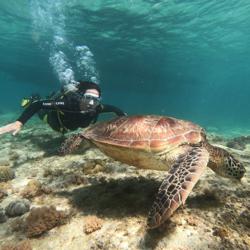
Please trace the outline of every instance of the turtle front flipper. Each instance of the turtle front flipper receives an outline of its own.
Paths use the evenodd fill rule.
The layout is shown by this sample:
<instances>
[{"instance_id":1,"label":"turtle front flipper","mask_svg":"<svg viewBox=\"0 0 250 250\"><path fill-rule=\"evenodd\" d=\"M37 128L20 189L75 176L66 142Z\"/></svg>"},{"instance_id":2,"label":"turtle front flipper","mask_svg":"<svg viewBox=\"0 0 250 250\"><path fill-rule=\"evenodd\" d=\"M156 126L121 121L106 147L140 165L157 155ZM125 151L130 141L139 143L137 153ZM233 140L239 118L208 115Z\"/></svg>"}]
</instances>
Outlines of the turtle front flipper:
<instances>
[{"instance_id":1,"label":"turtle front flipper","mask_svg":"<svg viewBox=\"0 0 250 250\"><path fill-rule=\"evenodd\" d=\"M65 155L70 153L74 151L79 148L83 140L85 139L83 135L79 133L72 136L71 136L65 140L58 151L59 154L61 155Z\"/></svg>"},{"instance_id":2,"label":"turtle front flipper","mask_svg":"<svg viewBox=\"0 0 250 250\"><path fill-rule=\"evenodd\" d=\"M158 191L156 198L152 207L149 213L148 220L147 224L148 228L155 228L161 225L165 220L169 218L174 211L182 204L184 204L189 194L205 169L209 159L209 155L208 151L204 148L198 147L191 147L186 154L179 156L177 160L171 167L169 172L167 176L162 183Z\"/></svg>"}]
</instances>

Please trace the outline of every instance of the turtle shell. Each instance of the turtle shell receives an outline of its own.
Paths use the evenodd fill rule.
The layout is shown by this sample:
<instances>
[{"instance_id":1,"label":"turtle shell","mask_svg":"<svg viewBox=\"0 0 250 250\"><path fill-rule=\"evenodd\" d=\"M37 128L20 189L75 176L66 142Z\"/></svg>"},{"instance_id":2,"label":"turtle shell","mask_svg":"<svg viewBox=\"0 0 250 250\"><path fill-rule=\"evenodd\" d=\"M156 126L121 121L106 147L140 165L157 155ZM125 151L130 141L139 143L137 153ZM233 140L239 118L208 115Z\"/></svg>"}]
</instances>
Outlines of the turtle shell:
<instances>
[{"instance_id":1,"label":"turtle shell","mask_svg":"<svg viewBox=\"0 0 250 250\"><path fill-rule=\"evenodd\" d=\"M147 115L149 116L123 116L107 122L100 123L88 129L84 133L84 137L90 140L94 143L102 146L109 145L115 147L129 148L135 150L141 150L149 152L159 152L164 150L165 152L184 144L197 144L205 139L205 135L203 129L199 126L191 122L163 116Z\"/></svg>"}]
</instances>

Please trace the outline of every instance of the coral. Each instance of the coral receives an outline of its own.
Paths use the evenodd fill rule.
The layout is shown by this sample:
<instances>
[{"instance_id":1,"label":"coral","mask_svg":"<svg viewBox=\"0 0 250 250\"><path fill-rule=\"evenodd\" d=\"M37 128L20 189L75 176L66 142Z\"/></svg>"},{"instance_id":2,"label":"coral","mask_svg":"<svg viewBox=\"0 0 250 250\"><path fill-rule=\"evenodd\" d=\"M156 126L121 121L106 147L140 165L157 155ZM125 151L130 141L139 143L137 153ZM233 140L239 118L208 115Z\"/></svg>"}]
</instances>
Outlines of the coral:
<instances>
[{"instance_id":1,"label":"coral","mask_svg":"<svg viewBox=\"0 0 250 250\"><path fill-rule=\"evenodd\" d=\"M7 190L12 188L12 186L10 182L0 182L0 188L1 192L3 192L7 194Z\"/></svg>"},{"instance_id":2,"label":"coral","mask_svg":"<svg viewBox=\"0 0 250 250\"><path fill-rule=\"evenodd\" d=\"M82 172L85 174L95 174L100 172L104 172L105 171L105 167L103 166L106 166L107 162L106 160L100 159L95 159L89 160L91 159L87 160L86 160L82 166Z\"/></svg>"},{"instance_id":3,"label":"coral","mask_svg":"<svg viewBox=\"0 0 250 250\"><path fill-rule=\"evenodd\" d=\"M2 246L1 250L32 250L32 248L30 242L28 240L24 240L16 244L12 244L12 243L4 245L5 246Z\"/></svg>"},{"instance_id":4,"label":"coral","mask_svg":"<svg viewBox=\"0 0 250 250\"><path fill-rule=\"evenodd\" d=\"M64 174L62 169L55 169L53 170L48 168L44 170L43 176L46 177L50 176L53 177L58 177Z\"/></svg>"},{"instance_id":5,"label":"coral","mask_svg":"<svg viewBox=\"0 0 250 250\"><path fill-rule=\"evenodd\" d=\"M56 210L57 209L53 206L48 207L44 206L44 207L37 208L33 208L30 212L26 219L26 233L28 237L35 237L39 236L45 232L59 225L61 225L65 223L67 216L64 212Z\"/></svg>"},{"instance_id":6,"label":"coral","mask_svg":"<svg viewBox=\"0 0 250 250\"><path fill-rule=\"evenodd\" d=\"M5 182L14 178L15 176L14 171L8 166L0 166L0 182Z\"/></svg>"},{"instance_id":7,"label":"coral","mask_svg":"<svg viewBox=\"0 0 250 250\"><path fill-rule=\"evenodd\" d=\"M89 162L84 165L84 169L83 170L84 174L95 174L99 172L103 172L104 170L104 169L103 165L93 163L93 164L90 162Z\"/></svg>"},{"instance_id":8,"label":"coral","mask_svg":"<svg viewBox=\"0 0 250 250\"><path fill-rule=\"evenodd\" d=\"M89 216L85 218L84 232L87 234L89 234L93 232L102 228L103 224L103 220L95 216Z\"/></svg>"},{"instance_id":9,"label":"coral","mask_svg":"<svg viewBox=\"0 0 250 250\"><path fill-rule=\"evenodd\" d=\"M5 191L0 189L0 202L8 195L6 191L5 193Z\"/></svg>"},{"instance_id":10,"label":"coral","mask_svg":"<svg viewBox=\"0 0 250 250\"><path fill-rule=\"evenodd\" d=\"M9 153L10 160L14 161L19 159L20 157L20 155L15 151L11 150L10 155Z\"/></svg>"},{"instance_id":11,"label":"coral","mask_svg":"<svg viewBox=\"0 0 250 250\"><path fill-rule=\"evenodd\" d=\"M3 208L0 207L0 223L2 223L6 222L7 218L7 217Z\"/></svg>"},{"instance_id":12,"label":"coral","mask_svg":"<svg viewBox=\"0 0 250 250\"><path fill-rule=\"evenodd\" d=\"M187 224L191 226L194 226L195 227L199 225L199 220L196 218L192 216L188 216L186 219Z\"/></svg>"},{"instance_id":13,"label":"coral","mask_svg":"<svg viewBox=\"0 0 250 250\"><path fill-rule=\"evenodd\" d=\"M35 180L30 180L32 181L29 181L25 188L21 191L21 196L25 198L32 198L36 196L41 195L42 191L41 190L41 183L39 181Z\"/></svg>"},{"instance_id":14,"label":"coral","mask_svg":"<svg viewBox=\"0 0 250 250\"><path fill-rule=\"evenodd\" d=\"M70 185L79 185L85 182L84 176L83 178L81 175L72 173L73 174L69 174L65 176L63 181L63 185L66 187Z\"/></svg>"},{"instance_id":15,"label":"coral","mask_svg":"<svg viewBox=\"0 0 250 250\"><path fill-rule=\"evenodd\" d=\"M245 210L240 214L239 218L239 222L243 224L247 227L250 228L250 214L249 210Z\"/></svg>"},{"instance_id":16,"label":"coral","mask_svg":"<svg viewBox=\"0 0 250 250\"><path fill-rule=\"evenodd\" d=\"M25 233L25 220L24 222L25 218L23 217L18 217L16 218L15 218L11 220L9 225L12 232L20 232Z\"/></svg>"},{"instance_id":17,"label":"coral","mask_svg":"<svg viewBox=\"0 0 250 250\"><path fill-rule=\"evenodd\" d=\"M10 217L14 217L22 215L30 210L30 203L27 199L23 199L21 200L17 200L10 202L6 208L5 209L5 213Z\"/></svg>"},{"instance_id":18,"label":"coral","mask_svg":"<svg viewBox=\"0 0 250 250\"><path fill-rule=\"evenodd\" d=\"M219 227L214 227L213 230L213 235L216 236L221 237L219 238L223 239L227 237L228 237L228 233L226 229Z\"/></svg>"},{"instance_id":19,"label":"coral","mask_svg":"<svg viewBox=\"0 0 250 250\"><path fill-rule=\"evenodd\" d=\"M43 194L44 193L46 194L51 193L52 190L49 188L44 186L37 180L33 180L29 181L25 188L21 191L21 196L29 199Z\"/></svg>"}]
</instances>

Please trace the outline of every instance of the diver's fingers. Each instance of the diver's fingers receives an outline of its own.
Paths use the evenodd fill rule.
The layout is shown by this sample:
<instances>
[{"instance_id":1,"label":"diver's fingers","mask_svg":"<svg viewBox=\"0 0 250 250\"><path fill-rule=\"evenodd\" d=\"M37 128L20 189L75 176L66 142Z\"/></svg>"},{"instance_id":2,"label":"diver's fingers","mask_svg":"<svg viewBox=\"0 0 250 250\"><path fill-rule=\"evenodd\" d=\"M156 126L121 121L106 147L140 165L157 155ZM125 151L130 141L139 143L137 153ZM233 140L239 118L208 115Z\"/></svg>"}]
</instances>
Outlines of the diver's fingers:
<instances>
[{"instance_id":1,"label":"diver's fingers","mask_svg":"<svg viewBox=\"0 0 250 250\"><path fill-rule=\"evenodd\" d=\"M15 130L12 134L14 136L22 129L20 128L19 128Z\"/></svg>"},{"instance_id":2,"label":"diver's fingers","mask_svg":"<svg viewBox=\"0 0 250 250\"><path fill-rule=\"evenodd\" d=\"M15 131L11 134L14 136L21 130L23 124L19 121L17 121L13 123L13 128L12 132L13 130Z\"/></svg>"},{"instance_id":3,"label":"diver's fingers","mask_svg":"<svg viewBox=\"0 0 250 250\"><path fill-rule=\"evenodd\" d=\"M4 134L5 133L13 131L12 130L12 124L10 124L5 126L4 126L0 128L0 134Z\"/></svg>"},{"instance_id":4,"label":"diver's fingers","mask_svg":"<svg viewBox=\"0 0 250 250\"><path fill-rule=\"evenodd\" d=\"M22 123L18 121L15 122L10 124L9 124L0 128L0 135L3 134L10 132L13 132L14 131L13 135L14 134L15 134L20 131L21 127L22 127Z\"/></svg>"}]
</instances>

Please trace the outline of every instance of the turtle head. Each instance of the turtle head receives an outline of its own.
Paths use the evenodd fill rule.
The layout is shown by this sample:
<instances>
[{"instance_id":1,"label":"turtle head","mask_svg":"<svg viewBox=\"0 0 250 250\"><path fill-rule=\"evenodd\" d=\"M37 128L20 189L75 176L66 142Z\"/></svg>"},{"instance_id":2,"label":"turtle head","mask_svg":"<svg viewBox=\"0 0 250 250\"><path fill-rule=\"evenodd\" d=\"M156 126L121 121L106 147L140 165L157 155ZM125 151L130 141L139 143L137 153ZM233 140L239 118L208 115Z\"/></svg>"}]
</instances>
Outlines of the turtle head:
<instances>
[{"instance_id":1,"label":"turtle head","mask_svg":"<svg viewBox=\"0 0 250 250\"><path fill-rule=\"evenodd\" d=\"M225 177L229 177L228 178L240 180L244 175L246 171L246 170L242 163L236 159L230 154L228 152L228 154L224 156L224 163L222 167L222 171L224 172Z\"/></svg>"},{"instance_id":2,"label":"turtle head","mask_svg":"<svg viewBox=\"0 0 250 250\"><path fill-rule=\"evenodd\" d=\"M209 167L218 174L223 177L229 178L235 180L240 180L244 175L246 171L246 170L242 163L236 159L229 153L225 150L220 148L216 148L216 152L215 156L217 156L212 158L216 159L210 163Z\"/></svg>"}]
</instances>

